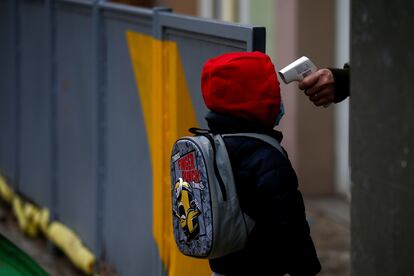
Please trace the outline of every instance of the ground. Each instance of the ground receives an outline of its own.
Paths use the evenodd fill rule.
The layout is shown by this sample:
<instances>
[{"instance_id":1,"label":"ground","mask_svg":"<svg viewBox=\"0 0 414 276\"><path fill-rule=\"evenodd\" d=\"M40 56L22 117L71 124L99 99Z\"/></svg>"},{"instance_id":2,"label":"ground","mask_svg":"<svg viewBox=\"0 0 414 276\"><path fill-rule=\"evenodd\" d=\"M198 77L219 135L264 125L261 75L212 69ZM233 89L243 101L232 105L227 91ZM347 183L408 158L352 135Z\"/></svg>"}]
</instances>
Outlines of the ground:
<instances>
[{"instance_id":1,"label":"ground","mask_svg":"<svg viewBox=\"0 0 414 276\"><path fill-rule=\"evenodd\" d=\"M311 230L311 234L316 246L318 255L322 265L322 270L319 276L346 276L350 275L350 232L349 205L346 201L339 198L332 197L324 198L308 198L305 200L307 215ZM41 238L31 239L26 237L19 231L16 220L11 214L10 209L4 205L0 203L0 232L33 258L48 272L52 275L67 276L84 275L74 267L66 257L51 246L46 240ZM112 275L115 273L102 273L101 271L100 275Z\"/></svg>"},{"instance_id":2,"label":"ground","mask_svg":"<svg viewBox=\"0 0 414 276\"><path fill-rule=\"evenodd\" d=\"M322 267L322 272L317 275L324 276L350 276L350 223L349 204L340 198L327 198L307 199L305 203L311 230L311 235L314 241Z\"/></svg>"}]
</instances>

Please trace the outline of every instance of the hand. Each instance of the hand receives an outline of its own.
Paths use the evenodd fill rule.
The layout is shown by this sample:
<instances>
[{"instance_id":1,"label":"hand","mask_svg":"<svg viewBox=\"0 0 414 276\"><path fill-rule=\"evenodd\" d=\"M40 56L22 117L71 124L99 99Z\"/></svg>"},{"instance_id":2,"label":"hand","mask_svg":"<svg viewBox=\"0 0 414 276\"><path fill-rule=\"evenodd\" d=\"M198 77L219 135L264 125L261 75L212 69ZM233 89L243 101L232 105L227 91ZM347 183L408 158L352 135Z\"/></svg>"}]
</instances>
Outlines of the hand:
<instances>
[{"instance_id":1,"label":"hand","mask_svg":"<svg viewBox=\"0 0 414 276\"><path fill-rule=\"evenodd\" d=\"M334 102L335 89L334 82L334 78L332 72L328 69L320 69L315 72L309 75L299 82L299 87L301 90L305 90L305 94L309 97L309 100L313 102L317 106L327 106Z\"/></svg>"}]
</instances>

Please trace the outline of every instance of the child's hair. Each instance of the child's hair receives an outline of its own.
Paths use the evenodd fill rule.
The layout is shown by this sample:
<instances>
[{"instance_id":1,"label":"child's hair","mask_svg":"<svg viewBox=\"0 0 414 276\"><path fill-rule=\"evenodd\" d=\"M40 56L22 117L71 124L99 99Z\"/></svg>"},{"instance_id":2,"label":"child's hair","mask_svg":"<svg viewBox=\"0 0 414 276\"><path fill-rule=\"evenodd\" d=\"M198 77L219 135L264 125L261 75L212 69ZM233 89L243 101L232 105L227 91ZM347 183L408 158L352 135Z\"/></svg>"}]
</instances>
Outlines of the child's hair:
<instances>
[{"instance_id":1,"label":"child's hair","mask_svg":"<svg viewBox=\"0 0 414 276\"><path fill-rule=\"evenodd\" d=\"M201 85L203 97L206 105L209 109L217 112L242 118L251 121L260 123L267 127L273 127L281 109L281 97L279 84L274 66L268 56L260 52L235 52L221 55L207 61L203 68L201 79Z\"/></svg>"}]
</instances>

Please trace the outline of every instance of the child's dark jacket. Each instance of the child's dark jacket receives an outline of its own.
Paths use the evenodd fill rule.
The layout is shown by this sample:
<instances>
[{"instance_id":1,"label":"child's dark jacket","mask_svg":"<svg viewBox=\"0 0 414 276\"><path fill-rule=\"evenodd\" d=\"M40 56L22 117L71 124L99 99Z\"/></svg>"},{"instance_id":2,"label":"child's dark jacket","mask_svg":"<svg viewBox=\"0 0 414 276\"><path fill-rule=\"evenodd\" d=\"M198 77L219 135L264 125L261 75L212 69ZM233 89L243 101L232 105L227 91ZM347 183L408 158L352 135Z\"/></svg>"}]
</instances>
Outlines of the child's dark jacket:
<instances>
[{"instance_id":1,"label":"child's dark jacket","mask_svg":"<svg viewBox=\"0 0 414 276\"><path fill-rule=\"evenodd\" d=\"M214 272L229 275L283 275L288 272L291 276L299 275L316 275L321 269L311 237L308 224L305 217L305 210L302 196L298 189L298 180L289 160L285 157L274 147L262 141L248 137L224 137L230 159L242 210L256 221L255 227L250 235L246 249L221 258L210 260L210 266ZM282 136L280 132L241 120L237 118L210 111L206 117L210 130L214 133L232 133L251 132L268 134L281 142Z\"/></svg>"}]
</instances>

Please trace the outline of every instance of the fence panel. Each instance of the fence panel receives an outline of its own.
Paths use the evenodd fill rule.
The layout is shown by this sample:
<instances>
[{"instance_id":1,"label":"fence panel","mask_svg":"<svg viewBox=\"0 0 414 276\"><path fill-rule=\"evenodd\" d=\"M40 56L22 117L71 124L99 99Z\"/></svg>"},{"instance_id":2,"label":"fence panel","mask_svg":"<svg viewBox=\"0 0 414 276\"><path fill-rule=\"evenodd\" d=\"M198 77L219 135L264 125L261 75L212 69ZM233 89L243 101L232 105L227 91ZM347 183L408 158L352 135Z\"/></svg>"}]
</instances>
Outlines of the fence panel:
<instances>
[{"instance_id":1,"label":"fence panel","mask_svg":"<svg viewBox=\"0 0 414 276\"><path fill-rule=\"evenodd\" d=\"M105 3L102 7L103 22L105 37L104 43L105 47L106 117L105 129L106 135L106 172L104 194L104 231L105 251L109 262L115 265L120 275L156 275L154 270L157 266L154 262L158 259L155 244L152 238L152 187L151 162L143 115L133 72L126 33L134 32L151 36L153 14L152 10L135 8Z\"/></svg>"},{"instance_id":2,"label":"fence panel","mask_svg":"<svg viewBox=\"0 0 414 276\"><path fill-rule=\"evenodd\" d=\"M0 141L0 164L1 172L8 178L11 183L15 184L16 141L16 127L17 123L16 112L16 76L17 72L16 53L16 39L17 31L16 26L18 21L17 14L17 4L12 0L0 1L0 36L3 40L0 44L0 126L1 130Z\"/></svg>"},{"instance_id":3,"label":"fence panel","mask_svg":"<svg viewBox=\"0 0 414 276\"><path fill-rule=\"evenodd\" d=\"M26 1L21 1L20 8L20 39L21 43L20 52L21 57L20 68L20 128L20 137L19 141L20 145L19 156L19 191L31 197L35 202L43 206L50 207L51 199L50 182L51 170L51 121L50 66L51 52L49 34L49 14L46 6L45 1Z\"/></svg>"},{"instance_id":4,"label":"fence panel","mask_svg":"<svg viewBox=\"0 0 414 276\"><path fill-rule=\"evenodd\" d=\"M96 96L95 57L96 51L93 40L94 34L92 20L92 5L86 2L74 1L59 1L56 8L56 45L57 71L57 115L58 181L57 201L58 205L58 218L71 227L78 233L89 247L96 251L96 202L97 198L96 179L96 112Z\"/></svg>"}]
</instances>

